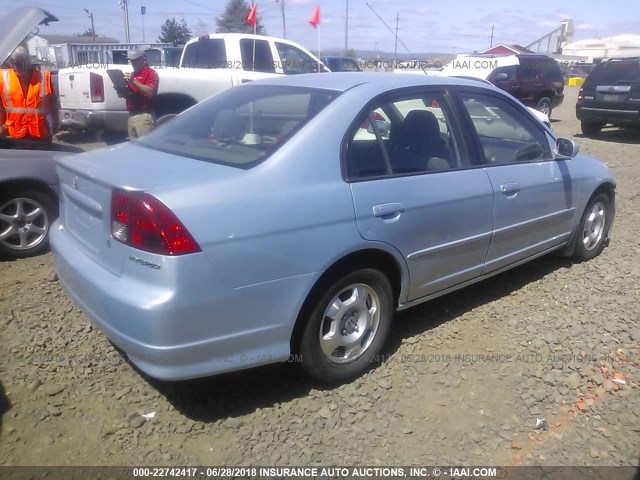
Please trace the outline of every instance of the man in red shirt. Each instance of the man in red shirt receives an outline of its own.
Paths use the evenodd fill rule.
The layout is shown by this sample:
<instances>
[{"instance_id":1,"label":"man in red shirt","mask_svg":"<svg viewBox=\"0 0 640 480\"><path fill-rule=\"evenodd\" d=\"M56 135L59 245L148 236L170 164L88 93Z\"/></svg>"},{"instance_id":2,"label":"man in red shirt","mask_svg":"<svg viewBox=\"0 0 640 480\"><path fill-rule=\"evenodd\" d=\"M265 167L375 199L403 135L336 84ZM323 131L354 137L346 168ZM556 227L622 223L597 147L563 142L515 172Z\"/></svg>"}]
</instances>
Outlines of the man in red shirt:
<instances>
[{"instance_id":1,"label":"man in red shirt","mask_svg":"<svg viewBox=\"0 0 640 480\"><path fill-rule=\"evenodd\" d=\"M129 113L128 128L129 139L134 139L138 138L148 133L154 128L156 121L155 105L159 81L157 72L146 63L145 51L134 51L128 52L128 57L133 67L133 72L125 74L128 81L128 86L132 93L126 100L126 106Z\"/></svg>"}]
</instances>

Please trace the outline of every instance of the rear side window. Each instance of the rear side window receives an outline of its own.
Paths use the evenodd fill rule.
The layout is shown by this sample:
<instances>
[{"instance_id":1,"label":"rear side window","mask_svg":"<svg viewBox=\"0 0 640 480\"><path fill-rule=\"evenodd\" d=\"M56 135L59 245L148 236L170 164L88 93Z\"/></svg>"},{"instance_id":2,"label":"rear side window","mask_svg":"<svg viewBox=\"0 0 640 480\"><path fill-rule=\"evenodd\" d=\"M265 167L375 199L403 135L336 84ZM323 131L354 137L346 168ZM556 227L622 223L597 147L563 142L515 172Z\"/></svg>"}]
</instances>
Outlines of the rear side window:
<instances>
[{"instance_id":1,"label":"rear side window","mask_svg":"<svg viewBox=\"0 0 640 480\"><path fill-rule=\"evenodd\" d=\"M630 85L640 81L640 60L637 59L633 60L617 60L606 62L595 67L588 78L588 82L592 84L613 86L616 85Z\"/></svg>"},{"instance_id":2,"label":"rear side window","mask_svg":"<svg viewBox=\"0 0 640 480\"><path fill-rule=\"evenodd\" d=\"M227 61L225 44L223 39L207 39L199 40L186 46L184 53L183 67L190 68L204 68L209 69L228 68Z\"/></svg>"},{"instance_id":3,"label":"rear side window","mask_svg":"<svg viewBox=\"0 0 640 480\"><path fill-rule=\"evenodd\" d=\"M246 38L240 40L240 45L242 61L242 69L249 71L254 71L268 73L275 73L275 68L271 49L268 41L264 40L254 40Z\"/></svg>"},{"instance_id":4,"label":"rear side window","mask_svg":"<svg viewBox=\"0 0 640 480\"><path fill-rule=\"evenodd\" d=\"M339 92L317 89L268 85L244 85L229 89L201 103L140 139L139 144L154 149L180 156L247 169L253 167L282 146L286 141L338 96Z\"/></svg>"}]
</instances>

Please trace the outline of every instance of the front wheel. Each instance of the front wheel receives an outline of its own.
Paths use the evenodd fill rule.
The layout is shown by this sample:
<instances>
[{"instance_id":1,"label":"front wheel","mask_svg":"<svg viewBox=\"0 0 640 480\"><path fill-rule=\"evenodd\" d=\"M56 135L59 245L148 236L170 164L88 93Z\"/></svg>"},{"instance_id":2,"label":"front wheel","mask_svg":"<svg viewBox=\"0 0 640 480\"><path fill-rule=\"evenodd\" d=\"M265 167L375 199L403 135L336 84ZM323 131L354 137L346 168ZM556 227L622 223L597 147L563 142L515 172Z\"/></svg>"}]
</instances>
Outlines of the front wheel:
<instances>
[{"instance_id":1,"label":"front wheel","mask_svg":"<svg viewBox=\"0 0 640 480\"><path fill-rule=\"evenodd\" d=\"M537 110L543 113L548 116L550 120L551 116L552 108L552 103L550 98L546 97L541 97L538 101L536 105L536 110Z\"/></svg>"},{"instance_id":2,"label":"front wheel","mask_svg":"<svg viewBox=\"0 0 640 480\"><path fill-rule=\"evenodd\" d=\"M593 198L588 204L578 225L576 245L573 258L579 261L589 260L599 255L604 248L605 242L612 217L611 201L608 195L604 193L600 193Z\"/></svg>"},{"instance_id":3,"label":"front wheel","mask_svg":"<svg viewBox=\"0 0 640 480\"><path fill-rule=\"evenodd\" d=\"M12 258L23 258L39 254L47 250L49 245L49 229L56 216L56 205L53 199L46 194L38 191L15 191L0 197L0 255Z\"/></svg>"},{"instance_id":4,"label":"front wheel","mask_svg":"<svg viewBox=\"0 0 640 480\"><path fill-rule=\"evenodd\" d=\"M340 279L327 290L315 306L302 335L300 347L303 367L309 375L318 380L330 384L342 382L355 378L369 369L380 351L389 333L394 311L392 288L388 279L382 272L374 269L362 269L353 272Z\"/></svg>"}]
</instances>

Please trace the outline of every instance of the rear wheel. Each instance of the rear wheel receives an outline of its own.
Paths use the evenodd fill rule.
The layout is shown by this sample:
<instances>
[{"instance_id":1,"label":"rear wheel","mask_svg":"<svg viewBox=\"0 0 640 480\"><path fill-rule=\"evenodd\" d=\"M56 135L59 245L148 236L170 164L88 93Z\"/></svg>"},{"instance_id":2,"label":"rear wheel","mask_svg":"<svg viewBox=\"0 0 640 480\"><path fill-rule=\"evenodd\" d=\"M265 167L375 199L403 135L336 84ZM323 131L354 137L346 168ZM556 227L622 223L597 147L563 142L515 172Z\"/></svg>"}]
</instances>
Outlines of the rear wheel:
<instances>
[{"instance_id":1,"label":"rear wheel","mask_svg":"<svg viewBox=\"0 0 640 480\"><path fill-rule=\"evenodd\" d=\"M601 130L604 126L604 124L599 122L595 122L581 121L581 130L584 135L589 136L595 136L599 134Z\"/></svg>"},{"instance_id":2,"label":"rear wheel","mask_svg":"<svg viewBox=\"0 0 640 480\"><path fill-rule=\"evenodd\" d=\"M552 103L550 98L546 97L541 97L538 101L536 105L536 109L551 118L552 107Z\"/></svg>"},{"instance_id":3,"label":"rear wheel","mask_svg":"<svg viewBox=\"0 0 640 480\"><path fill-rule=\"evenodd\" d=\"M300 345L303 367L309 375L318 380L328 384L343 382L359 376L370 368L378 355L389 333L394 311L392 289L389 280L382 272L372 269L361 269L349 274L335 282L322 296L313 309L312 314L303 332Z\"/></svg>"},{"instance_id":4,"label":"rear wheel","mask_svg":"<svg viewBox=\"0 0 640 480\"><path fill-rule=\"evenodd\" d=\"M588 204L583 214L579 225L578 225L576 245L573 258L579 261L589 260L599 255L603 250L612 216L611 201L607 193L600 193L593 198Z\"/></svg>"},{"instance_id":5,"label":"rear wheel","mask_svg":"<svg viewBox=\"0 0 640 480\"><path fill-rule=\"evenodd\" d=\"M0 199L0 254L12 258L23 258L39 254L47 250L49 246L49 232L51 224L57 215L56 202L47 194L37 191L16 191L3 195Z\"/></svg>"}]
</instances>

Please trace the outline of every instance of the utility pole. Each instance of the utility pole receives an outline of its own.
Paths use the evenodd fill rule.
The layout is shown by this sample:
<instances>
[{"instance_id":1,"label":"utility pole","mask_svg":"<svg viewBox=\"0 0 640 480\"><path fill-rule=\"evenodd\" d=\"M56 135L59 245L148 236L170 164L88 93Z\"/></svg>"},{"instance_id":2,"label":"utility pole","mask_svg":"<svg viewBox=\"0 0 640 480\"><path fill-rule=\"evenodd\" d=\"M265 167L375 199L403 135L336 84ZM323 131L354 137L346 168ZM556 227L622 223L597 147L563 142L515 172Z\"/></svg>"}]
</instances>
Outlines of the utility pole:
<instances>
[{"instance_id":1,"label":"utility pole","mask_svg":"<svg viewBox=\"0 0 640 480\"><path fill-rule=\"evenodd\" d=\"M142 26L142 39L143 43L146 43L145 36L145 31L144 16L146 13L146 8L145 6L141 6Z\"/></svg>"},{"instance_id":2,"label":"utility pole","mask_svg":"<svg viewBox=\"0 0 640 480\"><path fill-rule=\"evenodd\" d=\"M347 56L348 54L348 33L349 5L349 0L346 0L345 22L345 54L343 55Z\"/></svg>"},{"instance_id":3,"label":"utility pole","mask_svg":"<svg viewBox=\"0 0 640 480\"><path fill-rule=\"evenodd\" d=\"M284 37L286 40L286 28L285 7L285 0L276 0L277 3L280 3L282 19L283 39Z\"/></svg>"},{"instance_id":4,"label":"utility pole","mask_svg":"<svg viewBox=\"0 0 640 480\"><path fill-rule=\"evenodd\" d=\"M399 18L399 11L397 14L396 20L395 39L394 62L397 67L397 50L398 38Z\"/></svg>"},{"instance_id":5,"label":"utility pole","mask_svg":"<svg viewBox=\"0 0 640 480\"><path fill-rule=\"evenodd\" d=\"M94 43L96 40L96 36L94 26L94 22L93 13L92 13L87 9L85 8L84 10L87 14L91 21L91 29L93 40Z\"/></svg>"},{"instance_id":6,"label":"utility pole","mask_svg":"<svg viewBox=\"0 0 640 480\"><path fill-rule=\"evenodd\" d=\"M494 31L494 27L492 24L491 36L490 49L493 45Z\"/></svg>"},{"instance_id":7,"label":"utility pole","mask_svg":"<svg viewBox=\"0 0 640 480\"><path fill-rule=\"evenodd\" d=\"M125 40L128 45L130 42L130 31L129 27L128 6L128 1L130 0L119 0L119 3L123 9L124 13L125 25Z\"/></svg>"}]
</instances>

